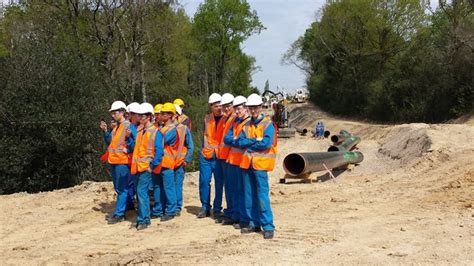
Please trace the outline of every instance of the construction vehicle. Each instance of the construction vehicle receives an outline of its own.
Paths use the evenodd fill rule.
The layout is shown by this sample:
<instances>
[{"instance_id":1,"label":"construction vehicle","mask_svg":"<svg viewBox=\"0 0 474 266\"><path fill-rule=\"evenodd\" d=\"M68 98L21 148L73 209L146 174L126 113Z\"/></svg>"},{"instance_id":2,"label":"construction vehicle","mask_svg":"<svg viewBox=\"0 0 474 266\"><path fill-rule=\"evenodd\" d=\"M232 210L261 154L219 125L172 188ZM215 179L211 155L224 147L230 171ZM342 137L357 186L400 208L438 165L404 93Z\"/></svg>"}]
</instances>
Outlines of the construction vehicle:
<instances>
[{"instance_id":1,"label":"construction vehicle","mask_svg":"<svg viewBox=\"0 0 474 266\"><path fill-rule=\"evenodd\" d=\"M287 138L295 136L296 129L289 128L289 122L288 102L284 96L281 92L276 93L270 90L265 90L262 95L263 102L263 112L271 117L274 122L278 128L278 137L283 138Z\"/></svg>"},{"instance_id":2,"label":"construction vehicle","mask_svg":"<svg viewBox=\"0 0 474 266\"><path fill-rule=\"evenodd\" d=\"M294 97L294 101L297 103L302 103L306 102L308 97L307 98L307 94L301 89L298 89L295 96Z\"/></svg>"}]
</instances>

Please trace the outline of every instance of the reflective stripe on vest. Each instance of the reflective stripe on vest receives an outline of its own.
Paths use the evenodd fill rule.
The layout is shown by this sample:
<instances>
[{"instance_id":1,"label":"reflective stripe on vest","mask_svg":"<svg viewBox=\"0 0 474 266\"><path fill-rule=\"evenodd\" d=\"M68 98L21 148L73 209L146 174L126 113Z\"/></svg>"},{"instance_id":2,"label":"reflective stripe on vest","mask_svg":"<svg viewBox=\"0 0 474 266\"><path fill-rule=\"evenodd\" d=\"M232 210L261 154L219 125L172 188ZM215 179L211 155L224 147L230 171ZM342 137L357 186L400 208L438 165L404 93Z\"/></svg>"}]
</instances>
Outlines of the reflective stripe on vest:
<instances>
[{"instance_id":1,"label":"reflective stripe on vest","mask_svg":"<svg viewBox=\"0 0 474 266\"><path fill-rule=\"evenodd\" d=\"M167 145L165 142L163 146L164 154L162 161L161 166L170 169L175 169L176 165L176 154L177 144L176 142L174 146ZM165 126L160 130L163 136L163 140L165 139L165 135L171 130L176 128L176 124L173 123Z\"/></svg>"},{"instance_id":2,"label":"reflective stripe on vest","mask_svg":"<svg viewBox=\"0 0 474 266\"><path fill-rule=\"evenodd\" d=\"M186 135L187 129L185 125L179 124L176 128L178 136L178 146L176 156L176 167L177 167L183 164L188 151L187 147L185 147Z\"/></svg>"},{"instance_id":3,"label":"reflective stripe on vest","mask_svg":"<svg viewBox=\"0 0 474 266\"><path fill-rule=\"evenodd\" d=\"M130 121L126 120L117 127L112 130L112 139L107 150L109 154L108 159L109 164L128 164L128 153L123 149L126 149L125 138L125 134L126 130L130 127Z\"/></svg>"},{"instance_id":4,"label":"reflective stripe on vest","mask_svg":"<svg viewBox=\"0 0 474 266\"><path fill-rule=\"evenodd\" d=\"M205 116L204 134L203 141L203 146L201 150L202 155L207 159L212 159L215 153L217 156L218 149L218 136L217 127L214 116L213 114L209 114Z\"/></svg>"},{"instance_id":5,"label":"reflective stripe on vest","mask_svg":"<svg viewBox=\"0 0 474 266\"><path fill-rule=\"evenodd\" d=\"M223 160L227 159L229 153L231 148L232 147L224 143L224 139L230 129L231 126L235 120L236 116L233 114L229 117L224 117L220 119L226 118L226 119L223 123L222 128L219 133L219 140L220 142L219 147L218 158Z\"/></svg>"},{"instance_id":6,"label":"reflective stripe on vest","mask_svg":"<svg viewBox=\"0 0 474 266\"><path fill-rule=\"evenodd\" d=\"M150 163L154 158L155 153L154 150L154 142L158 131L154 125L150 125L146 130L144 129L137 134L137 138L134 151L133 153L131 169L131 173L134 174L145 171L149 168ZM146 142L143 141L146 140Z\"/></svg>"},{"instance_id":7,"label":"reflective stripe on vest","mask_svg":"<svg viewBox=\"0 0 474 266\"><path fill-rule=\"evenodd\" d=\"M268 149L264 151L250 153L246 152L243 154L241 163L240 167L244 169L249 169L251 165L253 169L257 170L272 171L275 165L277 149L277 144L276 135L274 132L273 138L273 142L272 146ZM257 127L249 122L245 126L244 131L247 138L263 138L265 131L272 122L270 118L266 116L261 120Z\"/></svg>"},{"instance_id":8,"label":"reflective stripe on vest","mask_svg":"<svg viewBox=\"0 0 474 266\"><path fill-rule=\"evenodd\" d=\"M232 146L229 152L226 162L232 165L239 166L242 160L242 157L245 152L245 150L237 147ZM245 127L245 126L248 122L250 118L251 117L248 117L242 121L233 123L233 135L234 139L237 138Z\"/></svg>"}]
</instances>

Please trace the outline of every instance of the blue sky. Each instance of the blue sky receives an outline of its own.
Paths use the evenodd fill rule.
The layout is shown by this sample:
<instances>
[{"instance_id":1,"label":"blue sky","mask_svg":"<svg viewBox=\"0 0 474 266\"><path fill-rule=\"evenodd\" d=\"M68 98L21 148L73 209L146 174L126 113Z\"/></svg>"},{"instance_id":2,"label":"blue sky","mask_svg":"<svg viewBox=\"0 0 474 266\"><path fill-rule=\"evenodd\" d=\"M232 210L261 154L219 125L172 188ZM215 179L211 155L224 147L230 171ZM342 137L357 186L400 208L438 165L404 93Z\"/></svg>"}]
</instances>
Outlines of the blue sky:
<instances>
[{"instance_id":1,"label":"blue sky","mask_svg":"<svg viewBox=\"0 0 474 266\"><path fill-rule=\"evenodd\" d=\"M326 0L248 0L251 8L255 10L266 29L259 34L251 37L243 44L244 51L248 54L256 58L256 63L262 70L253 75L253 85L262 90L267 79L269 80L271 89L275 91L277 85L284 88L288 93L304 86L305 82L305 77L299 69L293 66L283 65L280 64L282 56L286 51L292 42L304 33L304 32L315 19L315 14L324 4ZM202 0L182 0L180 1L188 15L192 18Z\"/></svg>"}]
</instances>

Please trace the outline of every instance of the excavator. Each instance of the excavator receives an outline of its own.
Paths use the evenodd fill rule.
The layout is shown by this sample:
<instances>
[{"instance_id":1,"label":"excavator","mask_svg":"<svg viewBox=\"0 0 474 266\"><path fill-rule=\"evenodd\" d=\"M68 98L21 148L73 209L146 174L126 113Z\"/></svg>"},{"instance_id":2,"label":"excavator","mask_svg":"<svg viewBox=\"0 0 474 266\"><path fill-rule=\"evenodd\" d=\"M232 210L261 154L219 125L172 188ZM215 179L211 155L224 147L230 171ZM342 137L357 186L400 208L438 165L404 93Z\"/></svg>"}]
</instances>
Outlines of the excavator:
<instances>
[{"instance_id":1,"label":"excavator","mask_svg":"<svg viewBox=\"0 0 474 266\"><path fill-rule=\"evenodd\" d=\"M276 93L270 90L265 90L262 94L262 98L264 102L263 107L264 107L263 112L271 117L274 122L278 128L278 137L283 138L289 138L295 135L296 130L290 127L289 123L289 119L288 102L284 96L280 91Z\"/></svg>"}]
</instances>

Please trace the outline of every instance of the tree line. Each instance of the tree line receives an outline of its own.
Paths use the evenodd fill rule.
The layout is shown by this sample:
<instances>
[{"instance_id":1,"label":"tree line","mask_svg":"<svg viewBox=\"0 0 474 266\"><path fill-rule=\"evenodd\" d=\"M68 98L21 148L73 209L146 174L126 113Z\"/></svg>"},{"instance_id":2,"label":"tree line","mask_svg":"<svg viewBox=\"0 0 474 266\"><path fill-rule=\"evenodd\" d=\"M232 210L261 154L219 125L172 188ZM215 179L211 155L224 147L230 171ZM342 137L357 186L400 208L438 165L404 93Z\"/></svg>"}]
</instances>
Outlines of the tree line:
<instances>
[{"instance_id":1,"label":"tree line","mask_svg":"<svg viewBox=\"0 0 474 266\"><path fill-rule=\"evenodd\" d=\"M327 2L318 13L317 18L301 37L294 42L283 57L283 63L296 65L307 74L307 84L312 101L326 110L336 114L358 117L387 122L441 122L472 111L474 102L474 3L468 0L440 1L437 10L432 10L428 1L412 0L334 0Z\"/></svg>"},{"instance_id":2,"label":"tree line","mask_svg":"<svg viewBox=\"0 0 474 266\"><path fill-rule=\"evenodd\" d=\"M65 1L45 0L26 0L4 6L0 11L0 130L2 134L0 138L0 195L20 191L36 192L71 186L86 180L108 180L107 168L99 162L99 157L106 149L98 125L101 118L109 119L108 109L113 100L162 103L178 97L186 100L186 111L194 122L193 132L194 140L200 146L203 116L207 109L207 96L213 92L228 92L247 95L257 90L250 86L251 76L256 67L255 59L242 51L241 44L251 35L260 33L264 28L256 13L245 0L206 0L199 6L194 18L188 17L177 0L69 0ZM198 163L195 159L189 170L193 170Z\"/></svg>"}]
</instances>

